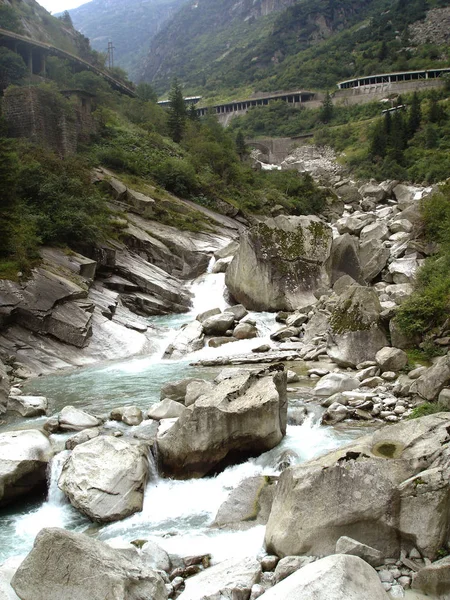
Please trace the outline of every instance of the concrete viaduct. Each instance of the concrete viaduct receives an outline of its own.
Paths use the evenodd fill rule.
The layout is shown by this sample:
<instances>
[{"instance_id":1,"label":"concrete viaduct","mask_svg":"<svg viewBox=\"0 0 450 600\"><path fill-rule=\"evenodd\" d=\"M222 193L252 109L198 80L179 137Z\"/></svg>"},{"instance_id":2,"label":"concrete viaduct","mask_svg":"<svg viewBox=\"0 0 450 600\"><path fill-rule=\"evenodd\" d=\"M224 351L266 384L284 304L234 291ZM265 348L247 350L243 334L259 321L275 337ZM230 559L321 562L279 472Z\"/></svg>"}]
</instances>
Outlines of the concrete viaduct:
<instances>
[{"instance_id":1,"label":"concrete viaduct","mask_svg":"<svg viewBox=\"0 0 450 600\"><path fill-rule=\"evenodd\" d=\"M134 97L136 93L130 88L110 75L105 71L96 67L83 59L65 51L45 43L0 28L0 44L21 55L28 67L31 74L40 75L45 76L47 56L55 56L70 61L73 65L81 70L88 70L98 75L108 82L112 88L123 94Z\"/></svg>"}]
</instances>

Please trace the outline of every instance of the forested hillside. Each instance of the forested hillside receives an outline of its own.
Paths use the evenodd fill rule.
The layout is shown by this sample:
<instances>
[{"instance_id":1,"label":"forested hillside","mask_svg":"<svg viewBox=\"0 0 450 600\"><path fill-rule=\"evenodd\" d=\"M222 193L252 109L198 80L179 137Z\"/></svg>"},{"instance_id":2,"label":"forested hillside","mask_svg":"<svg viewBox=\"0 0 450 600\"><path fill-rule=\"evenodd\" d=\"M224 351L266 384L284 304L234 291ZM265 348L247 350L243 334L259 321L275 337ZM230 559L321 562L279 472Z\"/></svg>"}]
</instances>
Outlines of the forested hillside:
<instances>
[{"instance_id":1,"label":"forested hillside","mask_svg":"<svg viewBox=\"0 0 450 600\"><path fill-rule=\"evenodd\" d=\"M448 64L448 29L446 25L448 0L395 0L304 0L286 7L281 4L275 12L254 14L255 8L244 3L232 4L223 0L203 1L187 3L153 40L149 53L140 73L143 79L152 82L160 92L168 89L171 79L176 75L191 91L210 96L226 96L229 90L268 91L299 88L308 89L332 89L338 81L354 76L386 71L422 68L426 66ZM433 16L434 26L422 30L420 24L426 22L427 14ZM441 23L444 28L444 35L437 35Z\"/></svg>"}]
</instances>

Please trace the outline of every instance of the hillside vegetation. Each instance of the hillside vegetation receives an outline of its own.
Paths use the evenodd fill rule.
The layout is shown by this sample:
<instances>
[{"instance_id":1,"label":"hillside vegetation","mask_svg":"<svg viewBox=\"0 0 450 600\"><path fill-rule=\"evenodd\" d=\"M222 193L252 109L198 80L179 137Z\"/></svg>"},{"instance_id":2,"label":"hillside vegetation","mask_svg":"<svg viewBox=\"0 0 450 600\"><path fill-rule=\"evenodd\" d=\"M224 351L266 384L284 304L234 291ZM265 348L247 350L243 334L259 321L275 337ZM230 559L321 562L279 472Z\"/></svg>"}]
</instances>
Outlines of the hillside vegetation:
<instances>
[{"instance_id":1,"label":"hillside vegetation","mask_svg":"<svg viewBox=\"0 0 450 600\"><path fill-rule=\"evenodd\" d=\"M442 39L436 36L423 40L409 27L424 20L429 9L439 10L449 5L448 0L304 0L284 6L274 3L281 9L266 15L253 15L250 7L243 13L246 3L240 3L236 9L224 0L199 0L185 5L153 40L148 56L141 70L142 79L153 82L160 93L167 90L173 77L177 76L191 92L201 93L206 96L218 98L233 90L271 91L285 89L332 89L338 81L356 76L378 72L419 68L448 64L448 34Z\"/></svg>"}]
</instances>

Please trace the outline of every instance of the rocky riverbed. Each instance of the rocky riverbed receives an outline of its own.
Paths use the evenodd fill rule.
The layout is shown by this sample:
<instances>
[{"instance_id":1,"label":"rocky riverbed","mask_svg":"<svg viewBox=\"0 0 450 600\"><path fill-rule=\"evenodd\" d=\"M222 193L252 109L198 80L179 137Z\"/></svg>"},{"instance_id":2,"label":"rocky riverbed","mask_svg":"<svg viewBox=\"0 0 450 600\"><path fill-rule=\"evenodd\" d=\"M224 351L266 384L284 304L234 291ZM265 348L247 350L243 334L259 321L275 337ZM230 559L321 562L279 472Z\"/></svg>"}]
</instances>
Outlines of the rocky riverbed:
<instances>
[{"instance_id":1,"label":"rocky riverbed","mask_svg":"<svg viewBox=\"0 0 450 600\"><path fill-rule=\"evenodd\" d=\"M126 243L97 252L97 259L45 248L41 265L29 282L2 283L0 398L4 422L0 435L0 502L6 512L0 520L4 564L0 568L0 598L29 600L119 598L252 599L256 597L349 600L413 597L449 598L450 548L449 412L408 420L417 405L438 400L443 410L450 409L450 354L426 366L412 364L405 350L414 345L396 326L394 313L411 291L418 268L432 249L421 242L419 200L432 190L412 188L395 182L359 186L335 173L336 200L327 219L279 215L246 225L239 220L209 213L215 229L206 234L179 232L143 216L151 202L106 173L113 198L130 206ZM55 376L48 374L62 368L135 354L145 356ZM435 341L445 349L450 343L450 332L442 331ZM191 278L204 271L213 253L211 272L192 285ZM48 375L26 382L32 374Z\"/></svg>"}]
</instances>

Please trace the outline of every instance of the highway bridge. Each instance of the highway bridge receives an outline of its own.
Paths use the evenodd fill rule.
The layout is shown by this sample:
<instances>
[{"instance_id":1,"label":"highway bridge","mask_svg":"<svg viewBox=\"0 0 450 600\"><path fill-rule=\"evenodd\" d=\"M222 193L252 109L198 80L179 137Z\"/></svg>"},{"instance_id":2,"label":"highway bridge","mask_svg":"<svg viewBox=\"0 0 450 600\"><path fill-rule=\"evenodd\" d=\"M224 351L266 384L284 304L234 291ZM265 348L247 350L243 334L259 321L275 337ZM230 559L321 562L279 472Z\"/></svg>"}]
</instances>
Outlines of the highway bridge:
<instances>
[{"instance_id":1,"label":"highway bridge","mask_svg":"<svg viewBox=\"0 0 450 600\"><path fill-rule=\"evenodd\" d=\"M5 46L16 53L21 55L28 67L31 74L33 74L45 76L47 56L56 56L59 58L67 60L81 70L88 70L98 75L108 82L111 87L123 94L133 97L136 95L134 90L115 78L105 71L97 67L77 56L53 46L13 32L6 30L0 28L0 46Z\"/></svg>"}]
</instances>

